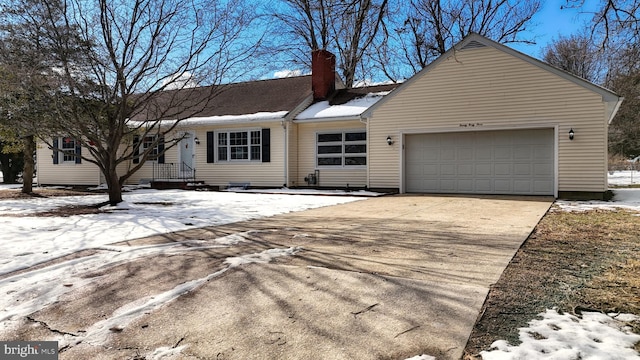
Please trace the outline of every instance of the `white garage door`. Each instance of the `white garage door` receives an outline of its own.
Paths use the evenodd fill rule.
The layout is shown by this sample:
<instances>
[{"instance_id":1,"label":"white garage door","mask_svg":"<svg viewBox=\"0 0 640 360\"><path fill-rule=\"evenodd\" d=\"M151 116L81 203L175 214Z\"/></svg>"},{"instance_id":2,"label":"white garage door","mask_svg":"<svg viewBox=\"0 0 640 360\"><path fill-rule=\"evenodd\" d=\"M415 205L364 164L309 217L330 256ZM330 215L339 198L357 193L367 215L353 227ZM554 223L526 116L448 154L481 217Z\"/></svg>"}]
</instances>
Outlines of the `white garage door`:
<instances>
[{"instance_id":1,"label":"white garage door","mask_svg":"<svg viewBox=\"0 0 640 360\"><path fill-rule=\"evenodd\" d=\"M448 193L499 194L554 195L554 129L535 129L530 130L488 131L449 133L407 135L405 139L405 187L407 192Z\"/></svg>"}]
</instances>

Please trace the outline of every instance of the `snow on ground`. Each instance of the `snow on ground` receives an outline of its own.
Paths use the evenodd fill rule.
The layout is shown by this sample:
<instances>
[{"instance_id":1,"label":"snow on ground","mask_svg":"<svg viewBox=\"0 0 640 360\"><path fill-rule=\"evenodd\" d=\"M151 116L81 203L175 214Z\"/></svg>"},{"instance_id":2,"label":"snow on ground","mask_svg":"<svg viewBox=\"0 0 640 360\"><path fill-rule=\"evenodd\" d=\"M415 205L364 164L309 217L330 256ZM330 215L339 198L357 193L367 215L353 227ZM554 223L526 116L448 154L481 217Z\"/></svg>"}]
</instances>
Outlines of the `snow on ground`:
<instances>
[{"instance_id":1,"label":"snow on ground","mask_svg":"<svg viewBox=\"0 0 640 360\"><path fill-rule=\"evenodd\" d=\"M22 318L55 302L63 295L71 291L101 280L102 276L86 278L83 274L115 266L148 256L174 254L203 249L228 247L246 241L246 237L257 229L213 239L193 240L184 242L134 246L118 246L112 244L125 240L201 226L217 225L364 199L364 197L263 194L220 192L203 192L172 190L159 191L147 189L124 193L124 202L105 213L64 217L52 216L37 216L38 212L74 205L89 205L106 201L106 195L96 195L8 200L0 200L0 228L4 229L0 237L0 275L24 268L85 249L103 250L94 254L61 262L38 269L19 273L0 279L0 331L8 331L19 324ZM266 263L279 256L294 256L301 248L293 247L282 249L270 249L254 254L246 254L226 259L224 267L202 278L188 281L162 293L138 299L119 308L110 316L93 325L77 336L61 335L56 339L61 346L76 344L81 341L93 344L103 344L112 328L124 328L133 320L195 289L232 268L255 262ZM184 347L173 349L157 349L148 356L156 358L179 353Z\"/></svg>"},{"instance_id":2,"label":"snow on ground","mask_svg":"<svg viewBox=\"0 0 640 360\"><path fill-rule=\"evenodd\" d=\"M581 359L585 360L614 359L622 360L627 359L638 359L639 355L633 348L634 344L640 340L640 335L632 333L629 326L625 323L633 320L638 321L640 317L629 315L592 313L583 313L581 318L570 314L560 314L555 310L549 310L539 315L541 319L532 320L527 327L519 329L519 338L522 343L517 346L509 345L505 340L498 340L492 344L492 350L480 352L483 360L549 359Z\"/></svg>"},{"instance_id":3,"label":"snow on ground","mask_svg":"<svg viewBox=\"0 0 640 360\"><path fill-rule=\"evenodd\" d=\"M521 344L512 346L502 339L492 344L492 350L481 352L482 358L486 360L547 359L613 359L623 360L640 359L640 354L632 348L640 339L640 335L632 333L625 323L633 321L640 321L640 317L630 314L617 314L583 313L582 319L567 313L560 315L554 310L548 310L539 316L543 319L535 319L530 322L528 327L520 329L519 336ZM592 210L610 210L623 209L640 212L640 188L613 188L614 198L610 201L579 201L559 200L554 203L562 211L573 211L580 212ZM609 174L609 185L626 186L634 184L640 179L640 172L634 172L633 178L630 171L622 171Z\"/></svg>"},{"instance_id":4,"label":"snow on ground","mask_svg":"<svg viewBox=\"0 0 640 360\"><path fill-rule=\"evenodd\" d=\"M158 191L146 189L123 194L125 202L106 213L65 217L41 217L35 213L65 206L94 204L106 201L106 195L0 200L0 275L85 249L101 249L106 251L0 279L0 330L7 330L23 317L54 302L65 293L94 281L100 281L100 277L84 278L83 273L132 261L145 256L176 253L198 249L233 246L246 240L243 233L230 235L216 239L190 241L187 247L180 243L147 245L134 247L109 245L125 240L196 227L222 224L364 199L347 195L374 196L378 194L363 192L343 192L338 196L298 195L305 192L277 189L261 194L249 192L200 192L173 190ZM629 332L623 322L640 321L635 315L585 313L582 318L549 310L540 319L532 320L529 327L521 329L522 344L513 346L501 340L493 344L494 349L482 353L483 359L508 359L531 358L551 359L570 358L595 359L604 357L614 359L638 359L638 353L631 349L632 344L640 340L640 336ZM133 320L194 289L231 268L252 262L268 262L274 257L295 255L299 248L269 250L227 259L225 267L205 277L181 284L163 293L139 299L120 308L110 317L92 326L80 339L90 343L103 343L109 330L115 327L124 327ZM556 201L557 207L567 211L625 208L640 212L640 188L615 188L613 201ZM623 186L636 183L629 173L610 173L610 185ZM158 348L148 355L152 358L177 355L185 346L174 348ZM17 191L20 185L2 186L0 191ZM66 343L79 340L60 335L59 342ZM417 355L410 360L432 360L429 355ZM328 193L312 191L315 195Z\"/></svg>"},{"instance_id":5,"label":"snow on ground","mask_svg":"<svg viewBox=\"0 0 640 360\"><path fill-rule=\"evenodd\" d=\"M579 212L599 209L604 210L608 210L625 209L640 212L640 188L624 187L640 183L640 172L636 171L616 171L618 172L609 173L608 178L609 184L616 187L611 188L615 197L610 201L581 201L559 200L554 203L560 210L567 211L575 211Z\"/></svg>"},{"instance_id":6,"label":"snow on ground","mask_svg":"<svg viewBox=\"0 0 640 360\"><path fill-rule=\"evenodd\" d=\"M610 172L608 175L608 182L610 186L624 186L640 184L640 171L629 170L620 171Z\"/></svg>"},{"instance_id":7,"label":"snow on ground","mask_svg":"<svg viewBox=\"0 0 640 360\"><path fill-rule=\"evenodd\" d=\"M35 216L37 212L54 209L63 206L96 204L107 200L106 195L79 196L6 200L0 201L0 228L4 230L0 235L0 274L11 272L82 250L99 247L108 244L158 234L198 227L223 224L307 209L359 200L364 198L351 197L238 193L224 192L203 192L172 190L159 191L147 189L124 194L124 203L106 213L65 217L49 217Z\"/></svg>"}]
</instances>

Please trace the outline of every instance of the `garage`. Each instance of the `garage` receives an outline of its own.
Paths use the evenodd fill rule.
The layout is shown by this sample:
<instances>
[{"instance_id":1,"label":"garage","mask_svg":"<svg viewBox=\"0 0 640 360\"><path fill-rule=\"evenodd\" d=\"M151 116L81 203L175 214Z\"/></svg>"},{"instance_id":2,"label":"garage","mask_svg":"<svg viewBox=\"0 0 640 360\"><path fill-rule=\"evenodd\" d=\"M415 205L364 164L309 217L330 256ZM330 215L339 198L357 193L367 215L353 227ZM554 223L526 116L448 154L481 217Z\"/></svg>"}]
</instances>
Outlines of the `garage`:
<instances>
[{"instance_id":1,"label":"garage","mask_svg":"<svg viewBox=\"0 0 640 360\"><path fill-rule=\"evenodd\" d=\"M554 195L554 128L542 129L487 131L473 131L405 135L405 192L432 193L500 194L519 195Z\"/></svg>"}]
</instances>

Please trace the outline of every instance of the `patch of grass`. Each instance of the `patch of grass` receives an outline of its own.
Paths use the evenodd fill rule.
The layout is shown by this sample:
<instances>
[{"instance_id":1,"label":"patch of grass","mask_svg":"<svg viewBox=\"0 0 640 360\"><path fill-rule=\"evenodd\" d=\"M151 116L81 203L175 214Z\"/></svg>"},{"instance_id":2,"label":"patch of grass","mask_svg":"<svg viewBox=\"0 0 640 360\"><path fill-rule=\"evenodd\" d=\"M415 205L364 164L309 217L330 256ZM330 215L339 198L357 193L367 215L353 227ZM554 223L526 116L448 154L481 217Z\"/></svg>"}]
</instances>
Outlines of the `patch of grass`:
<instances>
[{"instance_id":1,"label":"patch of grass","mask_svg":"<svg viewBox=\"0 0 640 360\"><path fill-rule=\"evenodd\" d=\"M594 210L578 213L551 211L542 220L514 257L498 282L491 289L465 350L465 359L475 359L480 351L488 349L495 340L504 339L513 344L518 344L518 328L523 327L545 309L557 307L560 312L579 313L581 309L609 312L619 312L640 314L640 280L637 275L640 271L640 217L635 212Z\"/></svg>"}]
</instances>

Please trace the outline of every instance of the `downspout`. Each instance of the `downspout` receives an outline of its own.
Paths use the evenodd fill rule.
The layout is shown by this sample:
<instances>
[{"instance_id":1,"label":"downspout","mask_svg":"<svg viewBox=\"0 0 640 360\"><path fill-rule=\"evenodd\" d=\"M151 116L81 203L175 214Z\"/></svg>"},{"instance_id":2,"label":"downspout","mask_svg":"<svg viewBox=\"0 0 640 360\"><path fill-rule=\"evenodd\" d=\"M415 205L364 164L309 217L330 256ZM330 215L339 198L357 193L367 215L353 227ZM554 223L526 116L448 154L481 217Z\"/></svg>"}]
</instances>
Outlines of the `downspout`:
<instances>
[{"instance_id":1,"label":"downspout","mask_svg":"<svg viewBox=\"0 0 640 360\"><path fill-rule=\"evenodd\" d=\"M288 153L288 126L287 121L286 119L281 121L281 126L283 127L284 137L284 186L287 187L289 186L288 171L288 164L289 160Z\"/></svg>"},{"instance_id":2,"label":"downspout","mask_svg":"<svg viewBox=\"0 0 640 360\"><path fill-rule=\"evenodd\" d=\"M367 189L370 189L370 147L369 143L370 139L369 119L361 117L359 121L365 124L366 126L367 143L366 152L367 159L366 174L366 183Z\"/></svg>"}]
</instances>

